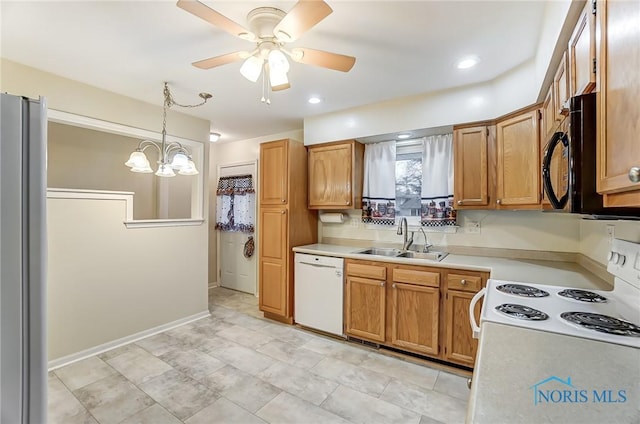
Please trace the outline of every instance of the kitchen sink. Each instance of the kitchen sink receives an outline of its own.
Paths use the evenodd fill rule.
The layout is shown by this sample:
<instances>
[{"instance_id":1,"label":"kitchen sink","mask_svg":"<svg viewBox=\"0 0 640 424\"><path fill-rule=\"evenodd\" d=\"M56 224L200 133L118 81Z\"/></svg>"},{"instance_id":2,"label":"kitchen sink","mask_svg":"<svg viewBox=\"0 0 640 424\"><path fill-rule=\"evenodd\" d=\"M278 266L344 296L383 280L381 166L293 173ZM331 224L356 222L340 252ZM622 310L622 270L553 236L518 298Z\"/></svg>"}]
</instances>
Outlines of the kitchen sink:
<instances>
[{"instance_id":1,"label":"kitchen sink","mask_svg":"<svg viewBox=\"0 0 640 424\"><path fill-rule=\"evenodd\" d=\"M445 258L448 254L448 253L436 251L428 252L405 251L397 255L397 257L409 258L416 259L426 259L430 260L439 261Z\"/></svg>"},{"instance_id":2,"label":"kitchen sink","mask_svg":"<svg viewBox=\"0 0 640 424\"><path fill-rule=\"evenodd\" d=\"M372 247L365 250L353 252L356 253L369 255L416 259L423 259L435 261L439 261L446 257L448 253L437 251L428 252L408 251L404 251L393 248L376 248Z\"/></svg>"},{"instance_id":3,"label":"kitchen sink","mask_svg":"<svg viewBox=\"0 0 640 424\"><path fill-rule=\"evenodd\" d=\"M392 257L396 257L402 253L402 251L398 249L392 248L370 248L365 250L356 252L355 253L372 255Z\"/></svg>"}]
</instances>

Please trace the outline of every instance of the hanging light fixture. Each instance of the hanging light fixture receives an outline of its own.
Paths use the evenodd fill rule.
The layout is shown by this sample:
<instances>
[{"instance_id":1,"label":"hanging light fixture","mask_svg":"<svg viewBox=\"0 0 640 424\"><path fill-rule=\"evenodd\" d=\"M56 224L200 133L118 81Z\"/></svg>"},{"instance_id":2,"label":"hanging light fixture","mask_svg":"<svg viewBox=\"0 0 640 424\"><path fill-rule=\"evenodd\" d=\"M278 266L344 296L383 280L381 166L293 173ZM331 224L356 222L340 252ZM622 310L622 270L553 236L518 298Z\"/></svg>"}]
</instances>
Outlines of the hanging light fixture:
<instances>
[{"instance_id":1,"label":"hanging light fixture","mask_svg":"<svg viewBox=\"0 0 640 424\"><path fill-rule=\"evenodd\" d=\"M240 69L240 73L247 79L252 82L257 82L262 74L262 84L263 94L261 100L263 103L270 104L270 91L278 91L290 88L290 84L287 75L290 68L290 64L285 53L296 59L298 56L282 48L282 45L270 40L260 42L258 47L243 63Z\"/></svg>"},{"instance_id":2,"label":"hanging light fixture","mask_svg":"<svg viewBox=\"0 0 640 424\"><path fill-rule=\"evenodd\" d=\"M199 95L204 101L193 105L183 105L176 102L173 98L169 89L167 82L164 82L164 88L163 121L161 137L161 143L149 140L142 140L135 151L130 156L125 165L131 168L131 172L142 173L152 173L153 171L147 158L144 152L148 147L153 147L159 151L158 167L155 173L156 176L165 177L175 177L175 170L181 175L195 175L199 173L187 147L178 142L166 142L166 124L167 110L174 105L185 108L192 108L204 105L213 96L208 93L200 93Z\"/></svg>"}]
</instances>

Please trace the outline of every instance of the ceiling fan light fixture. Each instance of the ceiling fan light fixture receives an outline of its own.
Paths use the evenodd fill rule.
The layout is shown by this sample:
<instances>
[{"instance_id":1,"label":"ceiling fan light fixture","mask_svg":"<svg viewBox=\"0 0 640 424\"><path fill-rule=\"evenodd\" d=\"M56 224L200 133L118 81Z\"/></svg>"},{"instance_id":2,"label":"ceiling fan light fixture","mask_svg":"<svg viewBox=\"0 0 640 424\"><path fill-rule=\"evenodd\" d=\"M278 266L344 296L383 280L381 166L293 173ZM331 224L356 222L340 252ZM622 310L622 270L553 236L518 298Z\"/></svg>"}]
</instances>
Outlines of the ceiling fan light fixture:
<instances>
[{"instance_id":1,"label":"ceiling fan light fixture","mask_svg":"<svg viewBox=\"0 0 640 424\"><path fill-rule=\"evenodd\" d=\"M261 74L263 65L263 60L255 56L250 56L252 57L247 58L243 64L240 69L240 73L247 79L252 82L256 82Z\"/></svg>"},{"instance_id":2,"label":"ceiling fan light fixture","mask_svg":"<svg viewBox=\"0 0 640 424\"><path fill-rule=\"evenodd\" d=\"M276 73L285 74L285 77L290 68L290 65L283 52L277 49L269 51L268 57L269 69L271 73Z\"/></svg>"},{"instance_id":3,"label":"ceiling fan light fixture","mask_svg":"<svg viewBox=\"0 0 640 424\"><path fill-rule=\"evenodd\" d=\"M287 73L280 70L276 70L270 69L269 76L270 85L273 91L278 91L289 87L280 87L283 86L288 86L289 84Z\"/></svg>"},{"instance_id":4,"label":"ceiling fan light fixture","mask_svg":"<svg viewBox=\"0 0 640 424\"><path fill-rule=\"evenodd\" d=\"M275 35L278 40L282 42L290 42L293 40L292 39L291 35L279 29Z\"/></svg>"}]
</instances>

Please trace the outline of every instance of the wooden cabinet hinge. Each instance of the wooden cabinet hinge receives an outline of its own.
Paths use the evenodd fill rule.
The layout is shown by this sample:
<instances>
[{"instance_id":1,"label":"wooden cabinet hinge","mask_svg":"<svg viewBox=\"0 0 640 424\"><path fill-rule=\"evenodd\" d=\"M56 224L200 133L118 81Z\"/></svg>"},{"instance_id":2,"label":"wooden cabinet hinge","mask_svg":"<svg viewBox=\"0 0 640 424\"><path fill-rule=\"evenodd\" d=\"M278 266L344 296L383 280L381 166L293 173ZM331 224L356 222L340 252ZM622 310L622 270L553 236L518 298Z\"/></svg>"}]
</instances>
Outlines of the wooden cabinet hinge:
<instances>
[{"instance_id":1,"label":"wooden cabinet hinge","mask_svg":"<svg viewBox=\"0 0 640 424\"><path fill-rule=\"evenodd\" d=\"M596 15L597 11L597 0L592 0L592 14L595 15Z\"/></svg>"},{"instance_id":2,"label":"wooden cabinet hinge","mask_svg":"<svg viewBox=\"0 0 640 424\"><path fill-rule=\"evenodd\" d=\"M488 138L489 134L489 129L490 128L486 127L486 135Z\"/></svg>"},{"instance_id":3,"label":"wooden cabinet hinge","mask_svg":"<svg viewBox=\"0 0 640 424\"><path fill-rule=\"evenodd\" d=\"M595 58L592 59L593 67L592 71L595 75L597 71L597 59Z\"/></svg>"}]
</instances>

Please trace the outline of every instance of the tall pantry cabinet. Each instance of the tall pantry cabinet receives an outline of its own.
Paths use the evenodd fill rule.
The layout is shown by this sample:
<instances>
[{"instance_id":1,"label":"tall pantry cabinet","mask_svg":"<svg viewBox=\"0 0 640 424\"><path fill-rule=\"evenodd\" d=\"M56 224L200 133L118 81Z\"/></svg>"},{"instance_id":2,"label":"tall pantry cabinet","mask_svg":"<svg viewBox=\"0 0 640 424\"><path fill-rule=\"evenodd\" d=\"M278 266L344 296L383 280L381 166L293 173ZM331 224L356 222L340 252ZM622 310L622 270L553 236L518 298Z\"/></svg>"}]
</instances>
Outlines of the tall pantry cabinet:
<instances>
[{"instance_id":1,"label":"tall pantry cabinet","mask_svg":"<svg viewBox=\"0 0 640 424\"><path fill-rule=\"evenodd\" d=\"M293 322L294 255L291 248L317 242L317 211L307 210L307 150L303 144L294 140L285 139L260 144L259 173L259 225L258 229L259 247L258 251L259 257L259 309L264 312L265 317L289 323Z\"/></svg>"}]
</instances>

